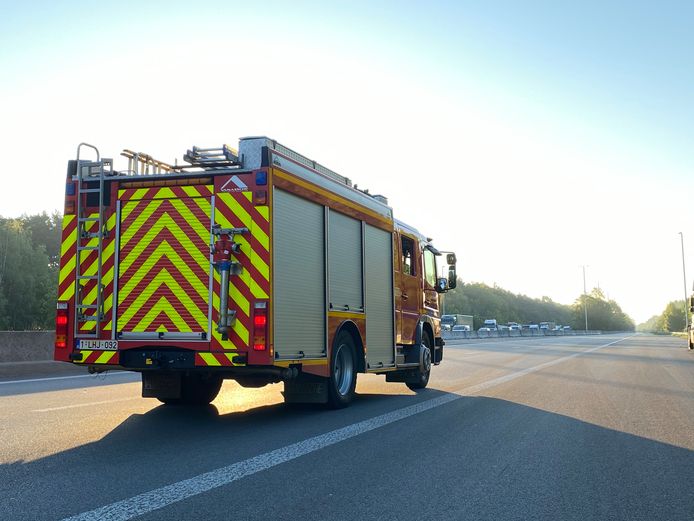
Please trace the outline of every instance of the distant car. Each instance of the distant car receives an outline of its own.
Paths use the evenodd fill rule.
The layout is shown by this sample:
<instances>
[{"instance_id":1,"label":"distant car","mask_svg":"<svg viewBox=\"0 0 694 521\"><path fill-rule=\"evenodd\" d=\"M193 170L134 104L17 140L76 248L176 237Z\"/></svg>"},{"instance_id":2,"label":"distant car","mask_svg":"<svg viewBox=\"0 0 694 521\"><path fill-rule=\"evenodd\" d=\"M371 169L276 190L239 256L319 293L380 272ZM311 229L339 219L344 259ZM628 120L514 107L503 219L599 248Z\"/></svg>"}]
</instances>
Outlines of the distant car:
<instances>
[{"instance_id":1,"label":"distant car","mask_svg":"<svg viewBox=\"0 0 694 521\"><path fill-rule=\"evenodd\" d=\"M510 325L509 328L510 331L521 331L521 326L517 324L515 325Z\"/></svg>"},{"instance_id":2,"label":"distant car","mask_svg":"<svg viewBox=\"0 0 694 521\"><path fill-rule=\"evenodd\" d=\"M538 330L540 329L538 325L536 324L529 324L528 327L529 330Z\"/></svg>"},{"instance_id":3,"label":"distant car","mask_svg":"<svg viewBox=\"0 0 694 521\"><path fill-rule=\"evenodd\" d=\"M570 330L572 329L571 326L565 325L567 326L563 326L563 330Z\"/></svg>"},{"instance_id":4,"label":"distant car","mask_svg":"<svg viewBox=\"0 0 694 521\"><path fill-rule=\"evenodd\" d=\"M560 325L558 325L553 328L554 331L558 331L563 330L562 326Z\"/></svg>"},{"instance_id":5,"label":"distant car","mask_svg":"<svg viewBox=\"0 0 694 521\"><path fill-rule=\"evenodd\" d=\"M488 327L480 327L478 330L478 332L489 332L492 330Z\"/></svg>"},{"instance_id":6,"label":"distant car","mask_svg":"<svg viewBox=\"0 0 694 521\"><path fill-rule=\"evenodd\" d=\"M452 331L470 331L470 326L468 325L457 325L452 328Z\"/></svg>"}]
</instances>

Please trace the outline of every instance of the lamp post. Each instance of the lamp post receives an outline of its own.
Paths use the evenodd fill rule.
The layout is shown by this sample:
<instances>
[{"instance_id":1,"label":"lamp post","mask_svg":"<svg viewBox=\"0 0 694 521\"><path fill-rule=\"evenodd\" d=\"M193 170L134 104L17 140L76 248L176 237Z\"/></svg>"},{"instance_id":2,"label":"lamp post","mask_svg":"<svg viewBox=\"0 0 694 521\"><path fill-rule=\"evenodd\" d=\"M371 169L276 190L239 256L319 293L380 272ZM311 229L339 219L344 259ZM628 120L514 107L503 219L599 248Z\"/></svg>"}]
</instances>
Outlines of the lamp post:
<instances>
[{"instance_id":1,"label":"lamp post","mask_svg":"<svg viewBox=\"0 0 694 521\"><path fill-rule=\"evenodd\" d=\"M681 240L682 261L683 271L683 276L684 298L684 302L685 324L685 331L688 331L689 327L688 315L687 302L687 288L686 279L685 262L685 258L683 242L683 233L679 232Z\"/></svg>"},{"instance_id":2,"label":"lamp post","mask_svg":"<svg viewBox=\"0 0 694 521\"><path fill-rule=\"evenodd\" d=\"M582 265L583 271L583 277L584 299L584 304L585 326L585 330L587 333L588 329L587 306L587 297L586 284L585 271L586 265Z\"/></svg>"}]
</instances>

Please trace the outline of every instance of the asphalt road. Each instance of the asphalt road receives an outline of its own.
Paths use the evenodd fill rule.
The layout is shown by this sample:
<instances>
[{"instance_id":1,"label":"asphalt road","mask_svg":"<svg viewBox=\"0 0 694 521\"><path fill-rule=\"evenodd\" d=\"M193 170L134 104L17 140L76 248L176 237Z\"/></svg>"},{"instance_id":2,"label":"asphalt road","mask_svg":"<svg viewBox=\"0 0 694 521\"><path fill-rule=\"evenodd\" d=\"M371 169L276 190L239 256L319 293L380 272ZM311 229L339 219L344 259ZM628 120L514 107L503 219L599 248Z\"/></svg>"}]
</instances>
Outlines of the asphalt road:
<instances>
[{"instance_id":1,"label":"asphalt road","mask_svg":"<svg viewBox=\"0 0 694 521\"><path fill-rule=\"evenodd\" d=\"M279 384L252 391L227 381L215 404L202 410L165 407L141 397L138 376L125 373L96 377L68 374L15 382L5 375L0 378L0 519L157 519L252 520L283 519L407 519L688 520L694 519L694 356L679 339L637 335L478 341L447 345L444 363L434 369L429 389L415 395L402 384L386 384L382 376L360 375L357 401L348 409L330 412L314 406L291 408L282 405Z\"/></svg>"}]
</instances>

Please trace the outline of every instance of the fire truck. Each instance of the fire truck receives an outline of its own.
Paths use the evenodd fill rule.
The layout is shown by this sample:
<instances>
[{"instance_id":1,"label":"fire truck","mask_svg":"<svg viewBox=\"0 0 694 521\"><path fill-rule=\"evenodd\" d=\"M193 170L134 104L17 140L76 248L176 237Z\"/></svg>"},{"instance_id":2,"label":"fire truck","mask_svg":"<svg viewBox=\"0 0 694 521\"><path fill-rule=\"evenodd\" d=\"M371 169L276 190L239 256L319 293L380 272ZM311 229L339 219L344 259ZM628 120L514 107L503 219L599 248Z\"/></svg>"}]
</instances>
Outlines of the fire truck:
<instances>
[{"instance_id":1,"label":"fire truck","mask_svg":"<svg viewBox=\"0 0 694 521\"><path fill-rule=\"evenodd\" d=\"M394 217L385 197L360 190L350 180L267 137L240 138L238 149L194 147L184 155L184 164L162 162L145 153L123 150L128 169L115 170L113 160L101 157L97 148L84 142L77 147L76 159L68 161L56 321L55 360L86 366L90 372L128 370L142 373L142 396L156 398L165 404L207 405L218 395L223 379L233 379L245 388L284 382L284 400L289 403L315 402L339 409L352 402L358 373L383 374L388 382L403 382L412 389L426 388L432 366L442 362L444 345L440 330L438 295L456 287L455 253L438 251L427 237Z\"/></svg>"}]
</instances>

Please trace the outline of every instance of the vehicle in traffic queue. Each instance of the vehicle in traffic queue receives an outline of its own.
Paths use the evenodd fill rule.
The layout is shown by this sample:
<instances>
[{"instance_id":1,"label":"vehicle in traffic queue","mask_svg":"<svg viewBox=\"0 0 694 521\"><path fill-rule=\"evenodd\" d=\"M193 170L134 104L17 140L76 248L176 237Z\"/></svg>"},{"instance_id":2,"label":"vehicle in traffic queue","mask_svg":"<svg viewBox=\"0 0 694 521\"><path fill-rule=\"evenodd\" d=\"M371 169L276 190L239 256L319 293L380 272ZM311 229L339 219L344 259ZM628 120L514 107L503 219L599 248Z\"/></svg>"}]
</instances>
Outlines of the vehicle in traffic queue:
<instances>
[{"instance_id":1,"label":"vehicle in traffic queue","mask_svg":"<svg viewBox=\"0 0 694 521\"><path fill-rule=\"evenodd\" d=\"M123 150L129 167L120 171L92 145L81 143L67 169L54 359L87 367L97 373L113 369L136 371L142 374L142 395L169 404L207 404L216 397L224 379L234 379L245 388L283 381L285 402L319 402L335 408L347 406L354 398L357 373L375 373L418 390L427 386L432 366L442 362L444 346L439 319L439 294L456 287L456 255L439 251L425 235L394 217L385 197L357 189L349 179L266 137L241 138L238 151L229 147L188 149L183 164L162 162L146 154Z\"/></svg>"}]
</instances>

